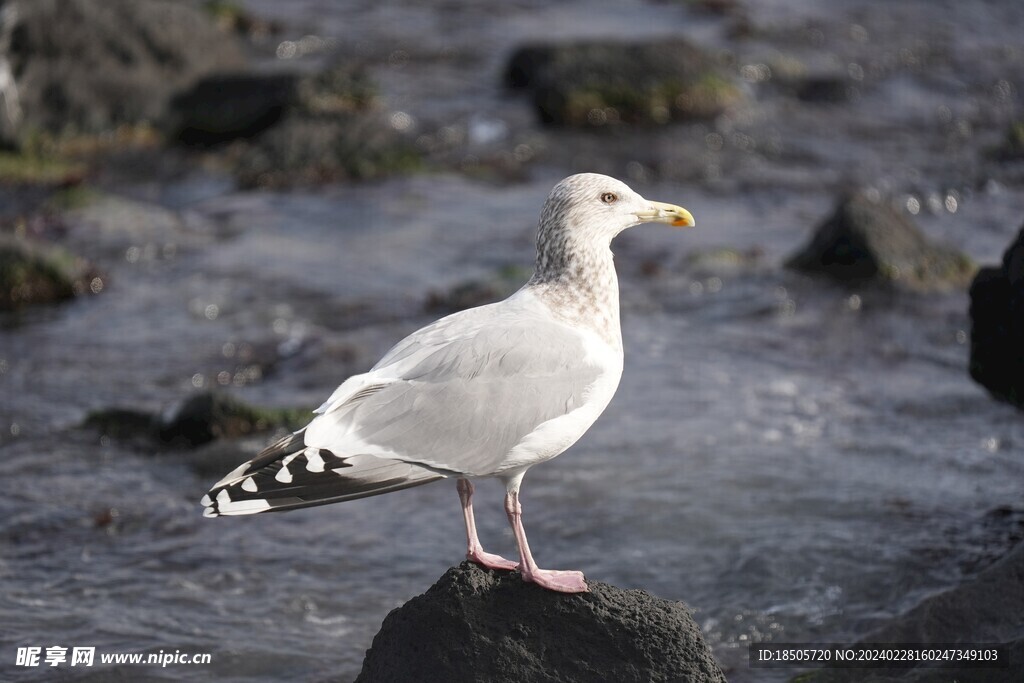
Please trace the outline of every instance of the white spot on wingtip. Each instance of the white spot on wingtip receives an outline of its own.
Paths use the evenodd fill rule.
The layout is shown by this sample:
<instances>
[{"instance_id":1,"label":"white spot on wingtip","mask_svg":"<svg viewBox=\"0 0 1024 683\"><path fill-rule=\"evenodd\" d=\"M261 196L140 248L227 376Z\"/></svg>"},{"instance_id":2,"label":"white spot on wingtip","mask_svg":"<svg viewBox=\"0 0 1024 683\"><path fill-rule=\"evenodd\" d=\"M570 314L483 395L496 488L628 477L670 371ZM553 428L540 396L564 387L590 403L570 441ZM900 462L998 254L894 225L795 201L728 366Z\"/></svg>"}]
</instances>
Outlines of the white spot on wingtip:
<instances>
[{"instance_id":1,"label":"white spot on wingtip","mask_svg":"<svg viewBox=\"0 0 1024 683\"><path fill-rule=\"evenodd\" d=\"M218 516L217 512L211 507L206 507L203 512L203 516L207 518L214 518Z\"/></svg>"},{"instance_id":2,"label":"white spot on wingtip","mask_svg":"<svg viewBox=\"0 0 1024 683\"><path fill-rule=\"evenodd\" d=\"M219 492L216 498L217 503L222 506L232 503L228 490L224 489Z\"/></svg>"},{"instance_id":3,"label":"white spot on wingtip","mask_svg":"<svg viewBox=\"0 0 1024 683\"><path fill-rule=\"evenodd\" d=\"M260 499L250 500L223 503L219 506L218 515L238 515L253 514L265 511L272 508L268 501Z\"/></svg>"},{"instance_id":4,"label":"white spot on wingtip","mask_svg":"<svg viewBox=\"0 0 1024 683\"><path fill-rule=\"evenodd\" d=\"M241 485L242 489L249 492L257 492L257 487L253 477L250 476L243 481Z\"/></svg>"},{"instance_id":5,"label":"white spot on wingtip","mask_svg":"<svg viewBox=\"0 0 1024 683\"><path fill-rule=\"evenodd\" d=\"M275 475L275 480L282 483L292 483L292 476L287 466L283 466Z\"/></svg>"},{"instance_id":6,"label":"white spot on wingtip","mask_svg":"<svg viewBox=\"0 0 1024 683\"><path fill-rule=\"evenodd\" d=\"M204 494L200 502L204 507L208 507L212 505L212 501L208 494Z\"/></svg>"},{"instance_id":7,"label":"white spot on wingtip","mask_svg":"<svg viewBox=\"0 0 1024 683\"><path fill-rule=\"evenodd\" d=\"M325 462L319 452L319 449L309 448L305 452L307 463L306 469L310 472L324 472Z\"/></svg>"},{"instance_id":8,"label":"white spot on wingtip","mask_svg":"<svg viewBox=\"0 0 1024 683\"><path fill-rule=\"evenodd\" d=\"M239 478L248 471L250 463L246 462L237 467L215 484L214 488L228 485Z\"/></svg>"}]
</instances>

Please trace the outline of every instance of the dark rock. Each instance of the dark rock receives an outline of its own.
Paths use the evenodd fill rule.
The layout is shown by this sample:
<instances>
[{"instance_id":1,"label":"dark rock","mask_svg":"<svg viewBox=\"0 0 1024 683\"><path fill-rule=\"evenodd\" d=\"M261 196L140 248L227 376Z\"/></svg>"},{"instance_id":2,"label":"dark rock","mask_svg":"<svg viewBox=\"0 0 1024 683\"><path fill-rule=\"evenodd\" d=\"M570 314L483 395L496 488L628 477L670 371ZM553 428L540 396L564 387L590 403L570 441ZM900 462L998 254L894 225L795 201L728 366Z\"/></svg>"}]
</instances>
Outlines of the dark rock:
<instances>
[{"instance_id":1,"label":"dark rock","mask_svg":"<svg viewBox=\"0 0 1024 683\"><path fill-rule=\"evenodd\" d=\"M513 53L506 67L505 80L508 87L515 89L522 89L537 86L543 77L544 70L548 68L557 53L557 46L549 45L528 45L519 48Z\"/></svg>"},{"instance_id":2,"label":"dark rock","mask_svg":"<svg viewBox=\"0 0 1024 683\"><path fill-rule=\"evenodd\" d=\"M203 116L182 116L182 137L196 141L216 142L263 132L250 141L236 160L237 175L245 186L281 186L338 180L375 178L415 170L421 165L421 155L409 137L391 123L390 115L379 103L375 86L361 68L339 65L310 76L298 77L260 77L236 78L231 84L241 92L251 88L250 95L215 97L197 109ZM212 82L200 85L201 91L189 95L187 100L198 102L219 86ZM264 93L263 78L274 80L274 86Z\"/></svg>"},{"instance_id":3,"label":"dark rock","mask_svg":"<svg viewBox=\"0 0 1024 683\"><path fill-rule=\"evenodd\" d=\"M138 437L151 438L155 437L159 426L158 420L149 413L132 409L114 408L91 412L84 421L82 426L99 432L102 436L106 436L120 440L124 440Z\"/></svg>"},{"instance_id":4,"label":"dark rock","mask_svg":"<svg viewBox=\"0 0 1024 683\"><path fill-rule=\"evenodd\" d=\"M1019 641L1024 645L1024 625L1019 617L1024 613L1024 544L1019 544L1009 551L1004 557L961 585L928 598L905 614L865 637L864 642L972 642L983 643ZM1019 666L1015 671L1019 674L1024 669Z\"/></svg>"},{"instance_id":5,"label":"dark rock","mask_svg":"<svg viewBox=\"0 0 1024 683\"><path fill-rule=\"evenodd\" d=\"M696 12L716 16L724 17L745 16L745 8L739 0L687 0L687 7Z\"/></svg>"},{"instance_id":6,"label":"dark rock","mask_svg":"<svg viewBox=\"0 0 1024 683\"><path fill-rule=\"evenodd\" d=\"M289 408L279 409L255 407L226 394L214 392L205 392L192 395L163 415L118 407L91 412L82 423L82 427L99 431L103 435L122 440L140 438L158 441L170 446L195 448L218 439L234 439L262 432L284 428L291 430L300 428L310 420L310 410Z\"/></svg>"},{"instance_id":7,"label":"dark rock","mask_svg":"<svg viewBox=\"0 0 1024 683\"><path fill-rule=\"evenodd\" d=\"M972 323L970 357L970 373L973 379L987 389L994 397L1024 409L1024 227L1008 248L999 267L984 268L979 271L970 288L970 315Z\"/></svg>"},{"instance_id":8,"label":"dark rock","mask_svg":"<svg viewBox=\"0 0 1024 683\"><path fill-rule=\"evenodd\" d=\"M948 683L955 680L961 683L1017 683L1024 668L1024 621L1020 618L1024 611L1024 543L1015 547L1003 558L961 585L925 599L919 605L863 638L861 643L957 643L986 644L1001 643L1007 645L1009 661L1006 668L967 669L950 667L876 671L870 669L822 670L799 676L800 683L874 683L885 681L908 683Z\"/></svg>"},{"instance_id":9,"label":"dark rock","mask_svg":"<svg viewBox=\"0 0 1024 683\"><path fill-rule=\"evenodd\" d=\"M205 77L189 89L174 97L169 105L172 121L169 125L172 137L188 145L212 145L236 139L256 136L279 121L293 99L298 76L294 74L219 74Z\"/></svg>"},{"instance_id":10,"label":"dark rock","mask_svg":"<svg viewBox=\"0 0 1024 683\"><path fill-rule=\"evenodd\" d=\"M910 219L887 204L873 201L861 194L855 194L841 200L832 215L817 228L811 242L787 260L786 267L805 272L828 275L838 280L857 283L874 281L916 290L942 289L966 284L977 270L968 257L951 248L930 243Z\"/></svg>"},{"instance_id":11,"label":"dark rock","mask_svg":"<svg viewBox=\"0 0 1024 683\"><path fill-rule=\"evenodd\" d=\"M0 68L13 75L18 106L0 109L0 140L17 146L39 131L51 134L108 132L121 124L135 124L160 119L172 94L208 72L241 67L244 58L238 40L216 29L210 17L188 3L168 0L36 0L16 3L10 0L3 3L4 24L0 30Z\"/></svg>"},{"instance_id":12,"label":"dark rock","mask_svg":"<svg viewBox=\"0 0 1024 683\"><path fill-rule=\"evenodd\" d=\"M810 104L825 104L844 103L859 98L860 89L866 84L862 81L854 81L845 70L810 70L807 64L790 55L777 55L767 60L767 78L761 79L769 89Z\"/></svg>"},{"instance_id":13,"label":"dark rock","mask_svg":"<svg viewBox=\"0 0 1024 683\"><path fill-rule=\"evenodd\" d=\"M372 109L377 103L376 87L362 68L339 65L311 75L288 73L256 73L216 74L203 78L192 87L176 96L170 104L170 128L172 137L186 144L212 145L240 138L255 137L281 121L286 115L299 118L336 117L343 119Z\"/></svg>"},{"instance_id":14,"label":"dark rock","mask_svg":"<svg viewBox=\"0 0 1024 683\"><path fill-rule=\"evenodd\" d=\"M434 313L440 312L451 313L501 300L509 296L525 284L531 275L531 270L515 266L510 266L500 270L488 279L474 279L459 284L444 292L432 291L428 295L424 307L427 312Z\"/></svg>"},{"instance_id":15,"label":"dark rock","mask_svg":"<svg viewBox=\"0 0 1024 683\"><path fill-rule=\"evenodd\" d=\"M971 552L960 561L961 570L968 574L975 574L1001 559L1006 554L1006 550L1024 542L1024 507L1013 505L1003 504L988 510L981 518L980 535L975 543L970 544Z\"/></svg>"},{"instance_id":16,"label":"dark rock","mask_svg":"<svg viewBox=\"0 0 1024 683\"><path fill-rule=\"evenodd\" d=\"M220 394L200 394L185 401L167 416L132 409L114 408L91 411L80 427L99 433L101 437L114 439L140 452L158 453L165 448L174 449L175 459L188 466L200 477L216 477L257 456L269 442L308 422L309 411L288 409L258 409Z\"/></svg>"},{"instance_id":17,"label":"dark rock","mask_svg":"<svg viewBox=\"0 0 1024 683\"><path fill-rule=\"evenodd\" d=\"M714 117L741 99L741 92L715 61L701 49L685 41L674 39L654 42L632 43L585 42L563 45L528 45L517 50L510 59L506 71L506 83L512 87L532 90L534 103L542 122L586 127L620 123L643 124L662 124L673 121Z\"/></svg>"},{"instance_id":18,"label":"dark rock","mask_svg":"<svg viewBox=\"0 0 1024 683\"><path fill-rule=\"evenodd\" d=\"M813 103L842 103L850 100L853 87L845 77L829 75L818 75L816 76L808 76L795 85L795 94L801 101Z\"/></svg>"},{"instance_id":19,"label":"dark rock","mask_svg":"<svg viewBox=\"0 0 1024 683\"><path fill-rule=\"evenodd\" d=\"M337 181L370 179L415 171L423 165L421 155L406 137L390 127L386 116L371 113L350 117L329 119L319 118L290 118L272 129L247 150L238 164L238 178L244 186L276 187Z\"/></svg>"},{"instance_id":20,"label":"dark rock","mask_svg":"<svg viewBox=\"0 0 1024 683\"><path fill-rule=\"evenodd\" d=\"M193 395L184 401L162 420L157 432L160 440L166 443L190 447L198 446L219 438L234 438L257 432L283 427L297 430L310 420L310 411L302 409L269 409L252 406L225 394L213 392L205 392Z\"/></svg>"},{"instance_id":21,"label":"dark rock","mask_svg":"<svg viewBox=\"0 0 1024 683\"><path fill-rule=\"evenodd\" d=\"M448 570L428 591L389 613L367 653L358 683L425 681L510 683L591 681L643 682L662 681L726 681L688 610L682 603L656 598L640 590L623 590L603 583L589 582L590 593L571 595L554 593L522 581L518 573L485 570L467 561Z\"/></svg>"},{"instance_id":22,"label":"dark rock","mask_svg":"<svg viewBox=\"0 0 1024 683\"><path fill-rule=\"evenodd\" d=\"M0 239L0 310L10 310L29 305L53 303L69 299L89 291L94 278L99 281L96 290L102 287L102 283L87 262L56 247L16 237L5 236Z\"/></svg>"}]
</instances>

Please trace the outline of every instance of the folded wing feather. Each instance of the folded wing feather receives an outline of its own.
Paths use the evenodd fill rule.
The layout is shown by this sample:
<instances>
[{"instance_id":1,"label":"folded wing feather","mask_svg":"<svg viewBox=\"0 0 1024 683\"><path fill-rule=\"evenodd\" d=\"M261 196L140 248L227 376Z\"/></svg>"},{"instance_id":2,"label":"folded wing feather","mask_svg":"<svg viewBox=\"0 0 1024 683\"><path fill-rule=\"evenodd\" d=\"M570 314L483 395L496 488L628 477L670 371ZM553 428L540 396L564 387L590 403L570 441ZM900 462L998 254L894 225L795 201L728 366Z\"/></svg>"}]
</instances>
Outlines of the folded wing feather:
<instances>
[{"instance_id":1,"label":"folded wing feather","mask_svg":"<svg viewBox=\"0 0 1024 683\"><path fill-rule=\"evenodd\" d=\"M319 415L304 429L276 443L220 481L204 500L207 515L240 514L304 507L363 497L426 483L445 476L498 474L511 450L544 423L579 409L603 369L587 362L586 344L578 332L543 315L530 316L525 325L522 309L509 316L501 303L453 314L417 332L396 345L370 372L349 378L318 411Z\"/></svg>"}]
</instances>

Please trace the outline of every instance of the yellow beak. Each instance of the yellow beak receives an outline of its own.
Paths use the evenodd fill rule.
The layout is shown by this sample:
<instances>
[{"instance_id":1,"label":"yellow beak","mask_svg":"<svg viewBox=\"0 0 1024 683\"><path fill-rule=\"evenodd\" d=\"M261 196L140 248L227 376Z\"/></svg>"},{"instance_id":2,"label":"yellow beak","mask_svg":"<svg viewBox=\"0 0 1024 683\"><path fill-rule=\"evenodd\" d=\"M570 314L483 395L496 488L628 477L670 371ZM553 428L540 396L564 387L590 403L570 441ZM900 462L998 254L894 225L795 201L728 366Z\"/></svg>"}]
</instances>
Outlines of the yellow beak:
<instances>
[{"instance_id":1,"label":"yellow beak","mask_svg":"<svg viewBox=\"0 0 1024 683\"><path fill-rule=\"evenodd\" d=\"M665 203L649 201L650 209L636 213L637 218L642 222L658 222L667 223L679 227L693 227L695 224L694 218L689 211L682 207Z\"/></svg>"}]
</instances>

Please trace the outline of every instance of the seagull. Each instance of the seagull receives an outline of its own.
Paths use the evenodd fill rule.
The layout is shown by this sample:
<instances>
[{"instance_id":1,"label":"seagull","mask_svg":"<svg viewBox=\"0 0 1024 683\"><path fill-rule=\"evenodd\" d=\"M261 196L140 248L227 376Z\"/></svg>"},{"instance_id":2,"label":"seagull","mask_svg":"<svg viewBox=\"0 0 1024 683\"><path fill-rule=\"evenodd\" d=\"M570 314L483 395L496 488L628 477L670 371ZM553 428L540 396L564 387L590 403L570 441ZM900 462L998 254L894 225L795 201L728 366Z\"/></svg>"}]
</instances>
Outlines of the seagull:
<instances>
[{"instance_id":1,"label":"seagull","mask_svg":"<svg viewBox=\"0 0 1024 683\"><path fill-rule=\"evenodd\" d=\"M534 274L522 288L503 301L457 312L418 330L399 342L368 372L350 377L318 408L308 425L276 442L217 482L202 500L207 517L289 510L367 497L455 477L466 529L467 559L490 569L519 570L523 579L553 591L572 593L588 591L583 572L540 569L533 558L523 525L520 486L527 469L563 453L583 435L606 408L618 386L623 366L617 279L610 243L624 229L643 223L663 223L680 227L694 226L693 216L680 206L647 200L617 179L587 172L565 178L554 187L541 209ZM474 478L499 478L506 486L504 507L518 547L519 563L482 550L473 511Z\"/></svg>"}]
</instances>

